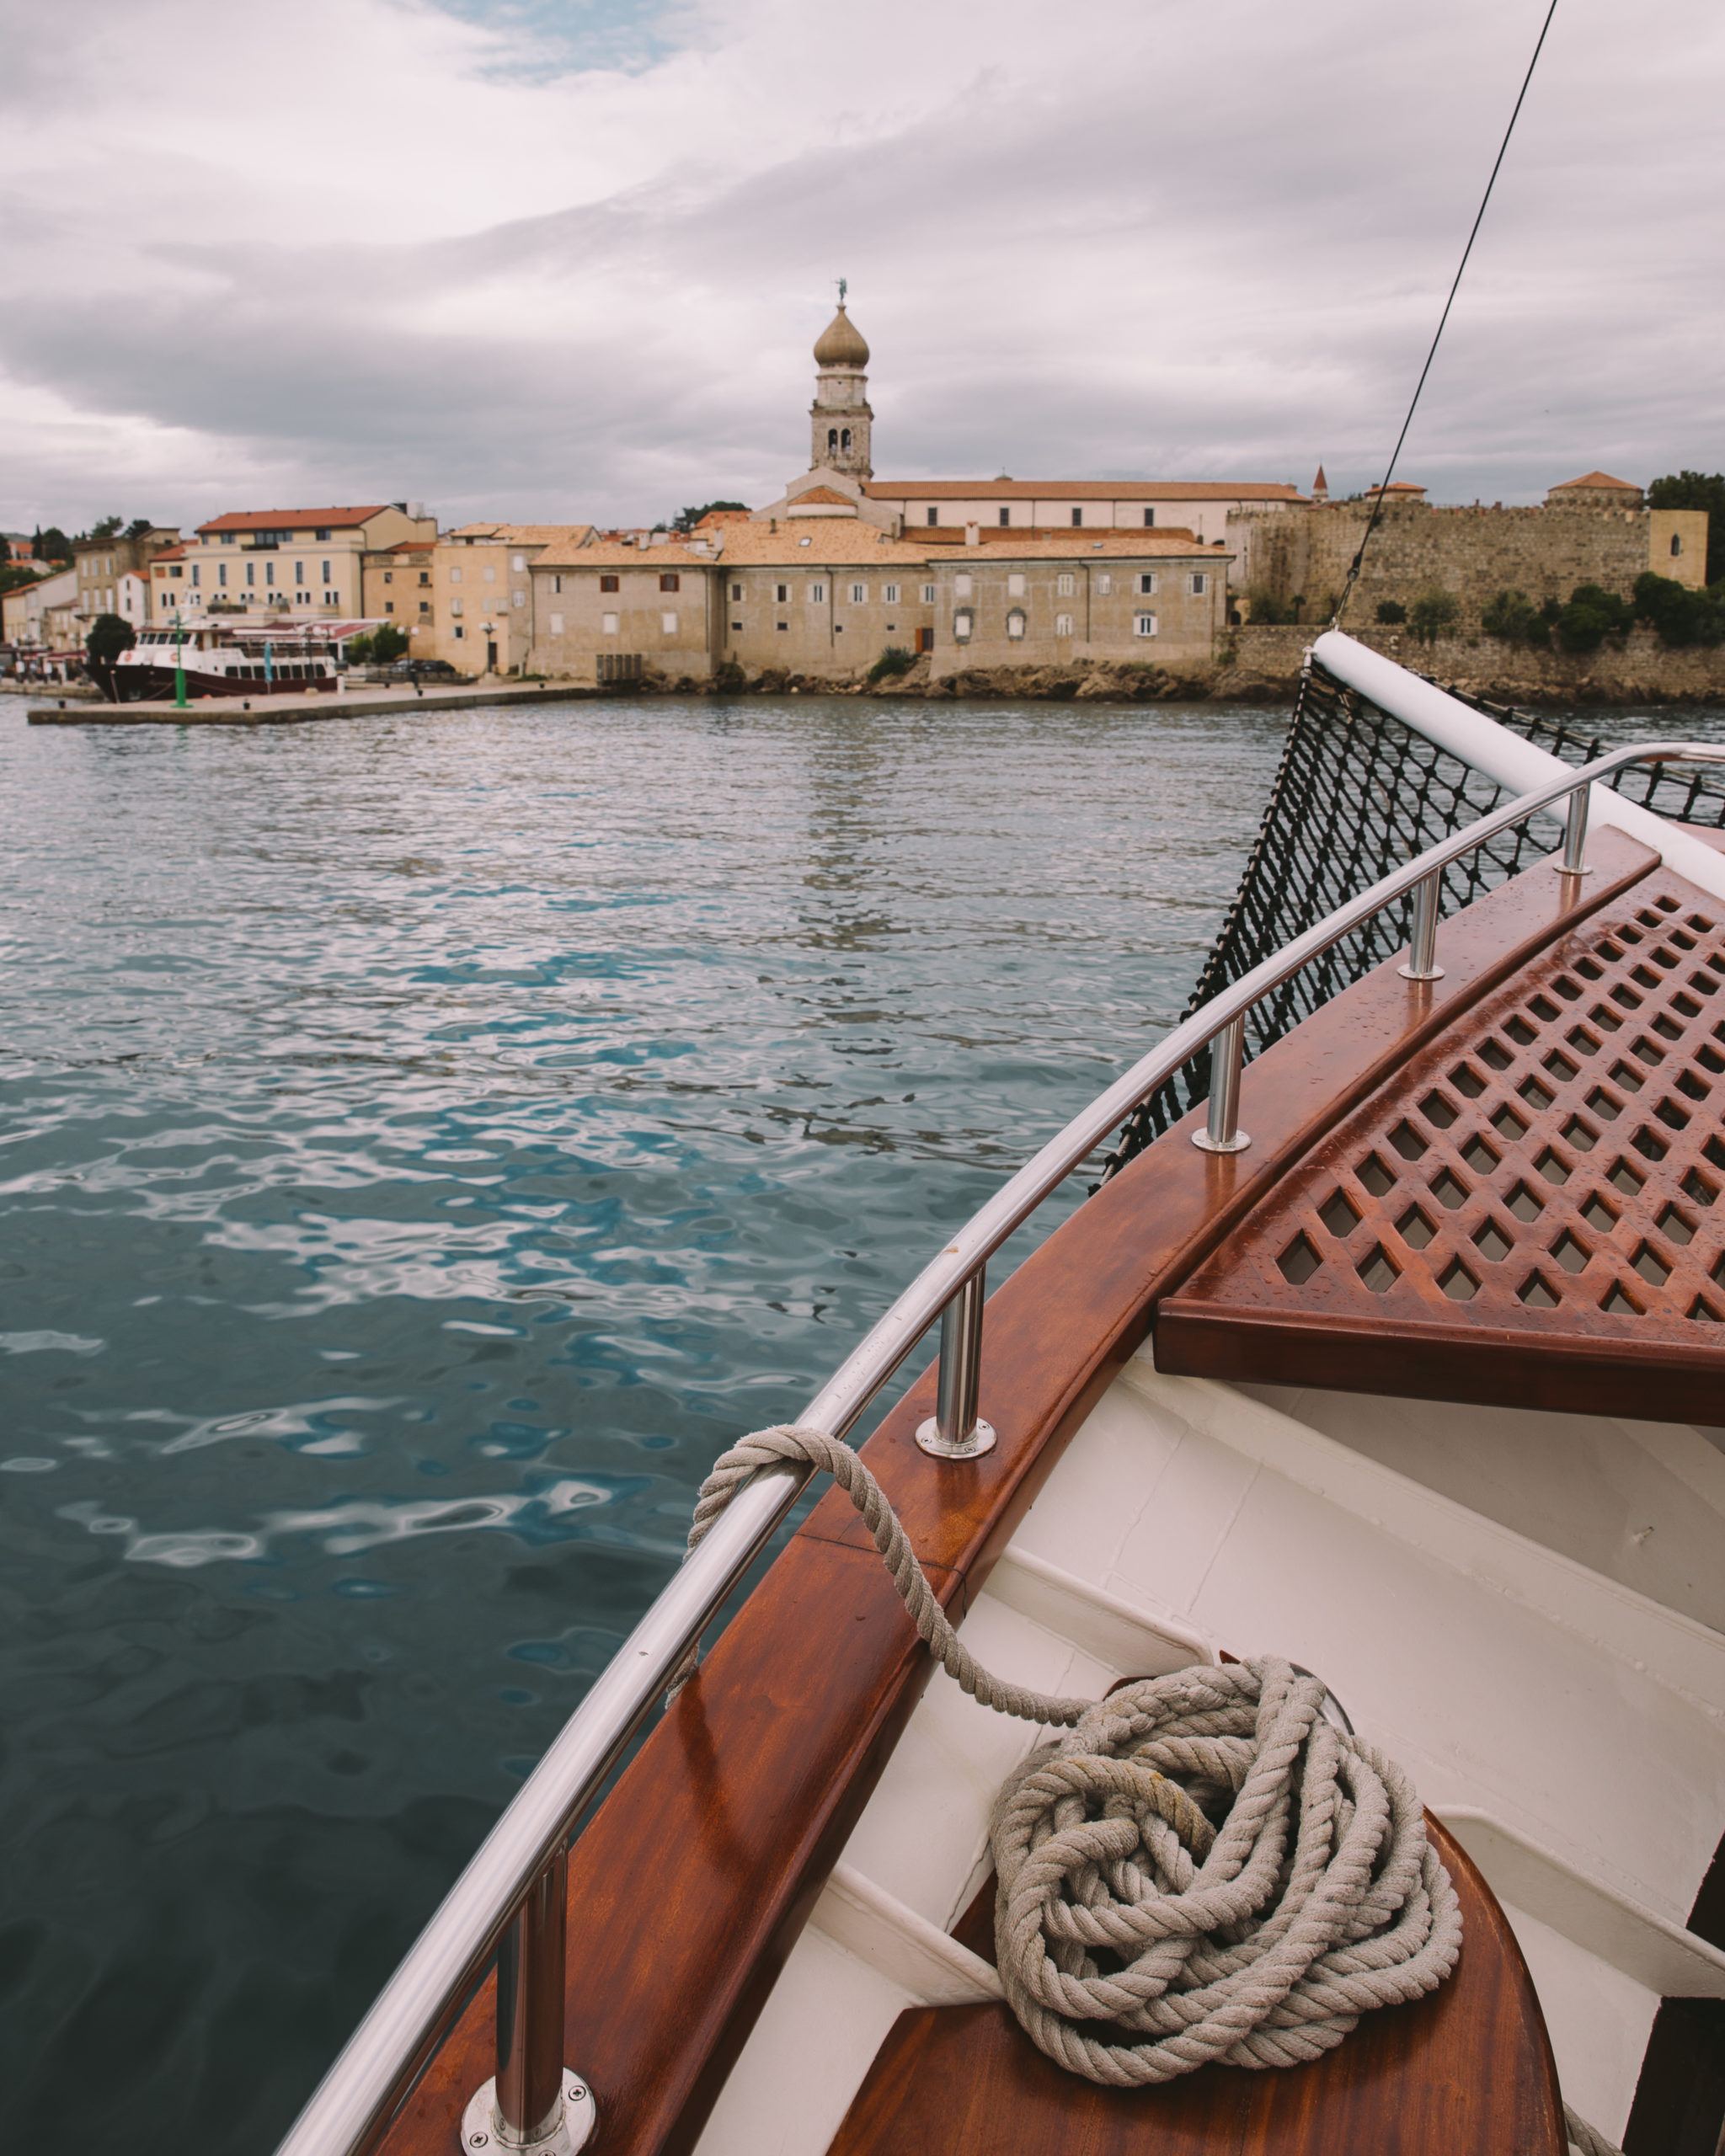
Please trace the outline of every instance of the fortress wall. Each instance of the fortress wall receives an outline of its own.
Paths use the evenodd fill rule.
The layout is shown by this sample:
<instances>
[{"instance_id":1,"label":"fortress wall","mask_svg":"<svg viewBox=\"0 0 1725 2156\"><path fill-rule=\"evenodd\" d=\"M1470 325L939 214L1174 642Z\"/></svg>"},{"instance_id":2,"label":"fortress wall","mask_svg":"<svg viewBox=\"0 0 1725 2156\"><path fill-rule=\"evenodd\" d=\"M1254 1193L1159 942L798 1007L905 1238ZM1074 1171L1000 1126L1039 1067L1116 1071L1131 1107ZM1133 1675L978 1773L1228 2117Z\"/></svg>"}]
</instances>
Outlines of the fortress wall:
<instances>
[{"instance_id":1,"label":"fortress wall","mask_svg":"<svg viewBox=\"0 0 1725 2156\"><path fill-rule=\"evenodd\" d=\"M1577 584L1591 582L1627 597L1637 576L1648 568L1695 586L1704 581L1707 519L1704 512L1572 508L1441 508L1399 503L1385 509L1375 531L1349 610L1354 621L1372 622L1378 601L1392 599L1408 606L1423 592L1439 588L1457 597L1470 626L1499 590L1520 590L1536 605L1548 597L1566 600ZM1362 502L1347 502L1265 512L1249 509L1230 513L1227 541L1236 554L1231 582L1237 600L1256 586L1284 604L1303 595L1307 621L1327 619L1366 528L1370 509Z\"/></svg>"}]
</instances>

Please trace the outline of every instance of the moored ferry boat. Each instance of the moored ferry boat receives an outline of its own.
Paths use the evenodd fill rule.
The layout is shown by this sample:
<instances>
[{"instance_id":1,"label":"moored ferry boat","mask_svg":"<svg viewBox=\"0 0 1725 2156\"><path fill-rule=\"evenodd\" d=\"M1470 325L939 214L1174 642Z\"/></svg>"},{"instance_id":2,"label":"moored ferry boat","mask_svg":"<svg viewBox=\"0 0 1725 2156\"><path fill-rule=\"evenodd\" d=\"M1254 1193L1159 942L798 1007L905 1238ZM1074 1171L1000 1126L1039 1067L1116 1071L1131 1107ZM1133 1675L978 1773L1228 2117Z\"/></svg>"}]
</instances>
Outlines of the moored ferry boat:
<instances>
[{"instance_id":1,"label":"moored ferry boat","mask_svg":"<svg viewBox=\"0 0 1725 2156\"><path fill-rule=\"evenodd\" d=\"M344 643L376 624L358 621L278 627L201 621L182 627L147 627L113 665L117 700L125 702L173 698L178 673L183 668L186 694L192 697L225 696L246 697L334 692L339 685Z\"/></svg>"},{"instance_id":2,"label":"moored ferry boat","mask_svg":"<svg viewBox=\"0 0 1725 2156\"><path fill-rule=\"evenodd\" d=\"M1455 696L1334 632L1317 639L1247 876L1183 1022L959 1226L802 1415L732 1449L705 1489L688 1558L505 1811L290 2132L282 2156L595 2150L905 2156L913 2151L1553 2156L1566 2145L1669 2156L1718 2143L1725 2093L1725 750L1678 741L1606 752ZM1008 1237L1074 1175L1094 1190L990 1298L985 1267ZM938 1318L940 1356L854 1453L844 1440ZM698 1665L691 1655L820 1471L832 1476Z\"/></svg>"}]
</instances>

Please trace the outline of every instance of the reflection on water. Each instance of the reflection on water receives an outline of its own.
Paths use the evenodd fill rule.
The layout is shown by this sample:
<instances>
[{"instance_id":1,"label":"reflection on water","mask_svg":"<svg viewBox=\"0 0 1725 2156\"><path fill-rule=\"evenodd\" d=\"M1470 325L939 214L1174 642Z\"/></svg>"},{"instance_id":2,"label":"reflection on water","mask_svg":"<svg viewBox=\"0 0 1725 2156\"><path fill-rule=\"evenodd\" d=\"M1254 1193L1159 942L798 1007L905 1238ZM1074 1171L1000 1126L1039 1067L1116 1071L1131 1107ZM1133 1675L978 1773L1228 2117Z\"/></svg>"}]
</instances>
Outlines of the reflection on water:
<instances>
[{"instance_id":1,"label":"reflection on water","mask_svg":"<svg viewBox=\"0 0 1725 2156\"><path fill-rule=\"evenodd\" d=\"M741 1431L791 1415L948 1230L1178 1012L1236 876L1280 747L1281 714L1212 709L943 707L809 700L567 706L239 732L29 730L0 698L0 755L8 806L3 1087L0 1697L0 2047L13 2135L118 2136L134 2151L267 2149L480 1833L674 1564L704 1468Z\"/></svg>"}]
</instances>

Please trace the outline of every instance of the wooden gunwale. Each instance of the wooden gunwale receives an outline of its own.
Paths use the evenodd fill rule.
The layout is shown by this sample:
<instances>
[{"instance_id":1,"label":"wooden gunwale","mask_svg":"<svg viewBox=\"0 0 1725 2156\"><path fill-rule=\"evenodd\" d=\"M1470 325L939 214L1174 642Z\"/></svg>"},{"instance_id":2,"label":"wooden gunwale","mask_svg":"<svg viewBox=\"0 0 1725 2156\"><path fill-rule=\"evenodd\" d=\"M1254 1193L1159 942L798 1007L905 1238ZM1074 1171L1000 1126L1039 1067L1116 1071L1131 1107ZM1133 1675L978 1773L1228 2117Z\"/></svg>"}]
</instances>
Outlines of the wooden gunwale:
<instances>
[{"instance_id":1,"label":"wooden gunwale","mask_svg":"<svg viewBox=\"0 0 1725 2156\"><path fill-rule=\"evenodd\" d=\"M829 1492L798 1529L570 1849L566 2057L595 2090L601 2123L590 2148L646 2156L689 2150L933 1669L860 1522L838 1492ZM1609 829L1597 833L1582 894L1542 862L1444 925L1441 981L1410 985L1388 963L1338 996L1245 1071L1241 1110L1251 1150L1219 1157L1188 1143L1195 1113L1103 1187L990 1298L984 1325L982 1409L999 1433L996 1451L973 1463L937 1462L915 1447L914 1429L933 1409L934 1372L925 1372L863 1448L947 1610L961 1619L1074 1434L1148 1331L1156 1297L1183 1279L1305 1151L1448 1022L1573 926L1659 866L1650 850ZM463 2104L491 2072L494 1987L488 1980L378 2143L391 2156L452 2156Z\"/></svg>"}]
</instances>

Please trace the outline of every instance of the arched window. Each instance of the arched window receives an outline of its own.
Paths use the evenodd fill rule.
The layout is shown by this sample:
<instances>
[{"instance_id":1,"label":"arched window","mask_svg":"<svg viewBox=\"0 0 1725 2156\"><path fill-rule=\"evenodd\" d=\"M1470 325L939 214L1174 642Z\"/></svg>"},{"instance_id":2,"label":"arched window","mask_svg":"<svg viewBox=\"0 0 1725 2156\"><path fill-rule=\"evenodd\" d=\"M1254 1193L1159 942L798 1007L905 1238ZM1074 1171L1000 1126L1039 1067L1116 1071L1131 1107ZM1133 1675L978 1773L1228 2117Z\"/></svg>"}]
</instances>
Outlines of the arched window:
<instances>
[{"instance_id":1,"label":"arched window","mask_svg":"<svg viewBox=\"0 0 1725 2156\"><path fill-rule=\"evenodd\" d=\"M1671 556L1674 558L1680 556L1683 551L1683 545L1680 535L1674 533L1671 538L1669 550Z\"/></svg>"},{"instance_id":2,"label":"arched window","mask_svg":"<svg viewBox=\"0 0 1725 2156\"><path fill-rule=\"evenodd\" d=\"M850 430L843 430L841 436L841 448L844 452L848 453L852 446L852 436Z\"/></svg>"},{"instance_id":3,"label":"arched window","mask_svg":"<svg viewBox=\"0 0 1725 2156\"><path fill-rule=\"evenodd\" d=\"M838 430L830 428L827 446L830 453L836 453L838 447Z\"/></svg>"},{"instance_id":4,"label":"arched window","mask_svg":"<svg viewBox=\"0 0 1725 2156\"><path fill-rule=\"evenodd\" d=\"M1023 611L1015 609L1008 612L1007 618L1007 627L1008 638L1013 639L1022 639L1026 633L1027 618Z\"/></svg>"}]
</instances>

